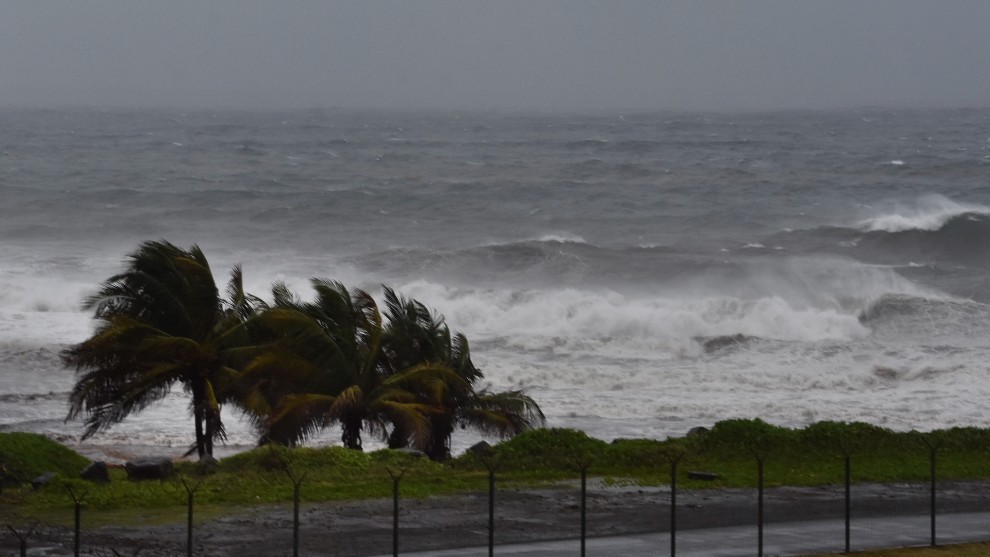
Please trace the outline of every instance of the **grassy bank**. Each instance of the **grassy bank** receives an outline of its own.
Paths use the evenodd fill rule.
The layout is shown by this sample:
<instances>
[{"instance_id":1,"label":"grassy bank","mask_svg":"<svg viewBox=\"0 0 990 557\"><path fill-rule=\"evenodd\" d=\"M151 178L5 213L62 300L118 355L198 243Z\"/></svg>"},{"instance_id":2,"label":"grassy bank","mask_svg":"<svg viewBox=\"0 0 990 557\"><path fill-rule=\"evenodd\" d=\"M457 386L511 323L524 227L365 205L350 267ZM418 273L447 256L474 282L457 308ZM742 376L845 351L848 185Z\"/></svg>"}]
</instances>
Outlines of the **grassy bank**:
<instances>
[{"instance_id":1,"label":"grassy bank","mask_svg":"<svg viewBox=\"0 0 990 557\"><path fill-rule=\"evenodd\" d=\"M292 501L292 478L304 477L300 496L307 502L391 496L392 482L389 474L406 470L401 485L403 498L486 490L488 465L495 466L501 487L547 485L577 477L581 466L588 466L588 473L614 482L647 485L668 484L671 460L678 459L678 484L684 488L756 486L758 457L765 461L765 485L816 485L842 483L845 453L851 457L854 482L922 482L929 477L929 445L938 448L939 479L990 479L990 429L962 428L926 433L899 433L866 424L823 422L800 429L779 428L757 420L722 421L704 434L669 440L618 440L610 444L573 430L551 429L535 430L495 446L486 459L469 453L442 464L391 450L363 453L337 447L292 449L264 447L224 459L211 469L192 462L179 463L175 480L129 482L123 469L111 469L112 482L103 486L76 479L86 459L37 435L26 441L25 434L0 434L0 455L15 481L0 495L0 508L4 514L52 518L72 505L67 487L84 494L88 513L158 517L164 520L182 516L187 486L197 488L196 499L201 516L209 516L213 509ZM37 491L20 482L49 469L60 474L54 482ZM719 477L712 481L690 479L687 472L699 470L715 473ZM120 512L145 509L151 514Z\"/></svg>"}]
</instances>

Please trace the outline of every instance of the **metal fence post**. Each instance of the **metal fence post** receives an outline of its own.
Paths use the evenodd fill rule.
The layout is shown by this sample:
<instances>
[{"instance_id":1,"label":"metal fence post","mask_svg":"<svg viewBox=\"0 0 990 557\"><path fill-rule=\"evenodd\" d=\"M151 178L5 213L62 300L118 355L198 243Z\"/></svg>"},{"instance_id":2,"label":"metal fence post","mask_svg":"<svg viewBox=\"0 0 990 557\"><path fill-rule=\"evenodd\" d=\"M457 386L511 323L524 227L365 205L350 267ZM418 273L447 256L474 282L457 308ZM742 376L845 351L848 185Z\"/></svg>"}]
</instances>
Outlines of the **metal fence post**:
<instances>
[{"instance_id":1,"label":"metal fence post","mask_svg":"<svg viewBox=\"0 0 990 557\"><path fill-rule=\"evenodd\" d=\"M405 465L402 469L397 472L386 466L386 471L392 480L393 484L393 528L392 549L393 557L398 557L399 551L399 504L400 500L399 495L399 488L401 480L411 465L411 462Z\"/></svg>"},{"instance_id":2,"label":"metal fence post","mask_svg":"<svg viewBox=\"0 0 990 557\"><path fill-rule=\"evenodd\" d=\"M921 433L920 438L929 451L930 499L930 545L933 547L937 545L936 532L936 494L937 472L937 451L939 447L938 443L932 440L927 436Z\"/></svg>"},{"instance_id":3,"label":"metal fence post","mask_svg":"<svg viewBox=\"0 0 990 557\"><path fill-rule=\"evenodd\" d=\"M670 503L670 553L671 557L676 556L677 506L677 470L680 462L687 453L683 447L674 446L665 451L665 455L670 465L669 471L670 473L671 498Z\"/></svg>"},{"instance_id":4,"label":"metal fence post","mask_svg":"<svg viewBox=\"0 0 990 557\"><path fill-rule=\"evenodd\" d=\"M757 557L762 557L764 554L763 550L764 546L764 459L758 455L757 459L758 467L758 552Z\"/></svg>"},{"instance_id":5,"label":"metal fence post","mask_svg":"<svg viewBox=\"0 0 990 557\"><path fill-rule=\"evenodd\" d=\"M296 477L286 462L286 467L285 471L293 485L293 557L298 557L299 553L299 544L300 536L299 532L300 526L300 487L308 472L303 472L300 476Z\"/></svg>"},{"instance_id":6,"label":"metal fence post","mask_svg":"<svg viewBox=\"0 0 990 557\"><path fill-rule=\"evenodd\" d=\"M845 527L844 536L845 540L844 553L850 553L851 523L851 457L849 453L844 451L844 487L845 491L844 500L844 517Z\"/></svg>"},{"instance_id":7,"label":"metal fence post","mask_svg":"<svg viewBox=\"0 0 990 557\"><path fill-rule=\"evenodd\" d=\"M580 451L573 454L573 465L580 473L580 535L579 539L580 547L580 557L585 557L586 553L587 527L587 473L594 460L594 456L586 451Z\"/></svg>"},{"instance_id":8,"label":"metal fence post","mask_svg":"<svg viewBox=\"0 0 990 557\"><path fill-rule=\"evenodd\" d=\"M586 514L587 494L587 473L588 465L581 466L581 487L580 510L581 515L580 550L580 557L586 557L586 537L587 533L586 524L587 512Z\"/></svg>"},{"instance_id":9,"label":"metal fence post","mask_svg":"<svg viewBox=\"0 0 990 557\"><path fill-rule=\"evenodd\" d=\"M763 436L750 444L750 452L757 462L757 507L758 545L758 557L763 557L764 553L764 470L766 455L771 441Z\"/></svg>"},{"instance_id":10,"label":"metal fence post","mask_svg":"<svg viewBox=\"0 0 990 557\"><path fill-rule=\"evenodd\" d=\"M493 557L494 553L494 535L495 527L494 514L495 492L495 482L496 456L492 448L488 446L476 453L488 471L488 553L489 557Z\"/></svg>"},{"instance_id":11,"label":"metal fence post","mask_svg":"<svg viewBox=\"0 0 990 557\"><path fill-rule=\"evenodd\" d=\"M187 557L192 557L193 553L194 512L194 498L195 494L202 482L202 480L191 486L184 477L180 476L180 480L187 493Z\"/></svg>"},{"instance_id":12,"label":"metal fence post","mask_svg":"<svg viewBox=\"0 0 990 557\"><path fill-rule=\"evenodd\" d=\"M492 458L491 454L481 455L481 459L488 471L488 509L489 513L488 522L488 553L489 557L493 557L494 553L494 539L495 525L494 516L495 494L495 469L496 465Z\"/></svg>"},{"instance_id":13,"label":"metal fence post","mask_svg":"<svg viewBox=\"0 0 990 557\"><path fill-rule=\"evenodd\" d=\"M74 557L79 557L80 553L81 529L81 507L87 493L87 491L78 496L74 491L71 486L66 486L66 488L74 502L74 530L73 553Z\"/></svg>"},{"instance_id":14,"label":"metal fence post","mask_svg":"<svg viewBox=\"0 0 990 557\"><path fill-rule=\"evenodd\" d=\"M393 556L398 557L399 525L399 478L393 478Z\"/></svg>"},{"instance_id":15,"label":"metal fence post","mask_svg":"<svg viewBox=\"0 0 990 557\"><path fill-rule=\"evenodd\" d=\"M488 501L489 505L489 530L488 553L489 557L494 556L494 509L495 487L495 478L494 469L489 468L489 489L488 493L489 497Z\"/></svg>"},{"instance_id":16,"label":"metal fence post","mask_svg":"<svg viewBox=\"0 0 990 557\"><path fill-rule=\"evenodd\" d=\"M677 466L680 458L673 458L670 460L671 496L670 521L670 553L671 557L675 557L676 553L676 504L677 482Z\"/></svg>"},{"instance_id":17,"label":"metal fence post","mask_svg":"<svg viewBox=\"0 0 990 557\"><path fill-rule=\"evenodd\" d=\"M846 429L837 435L832 437L838 450L843 457L844 467L844 507L845 537L844 553L851 553L851 520L852 516L851 505L851 494L852 472L851 458L856 451L875 450L875 441L864 435L863 431L856 428L855 424L851 424Z\"/></svg>"},{"instance_id":18,"label":"metal fence post","mask_svg":"<svg viewBox=\"0 0 990 557\"><path fill-rule=\"evenodd\" d=\"M299 517L300 497L300 486L298 483L293 486L293 556L298 557L299 551L299 529L300 521Z\"/></svg>"},{"instance_id":19,"label":"metal fence post","mask_svg":"<svg viewBox=\"0 0 990 557\"><path fill-rule=\"evenodd\" d=\"M936 476L937 458L935 448L933 447L930 453L930 476L931 480L930 491L930 506L931 504L930 513L931 546L936 546Z\"/></svg>"},{"instance_id":20,"label":"metal fence post","mask_svg":"<svg viewBox=\"0 0 990 557\"><path fill-rule=\"evenodd\" d=\"M194 494L191 490L187 495L187 556L192 557L193 553L193 542L194 520Z\"/></svg>"},{"instance_id":21,"label":"metal fence post","mask_svg":"<svg viewBox=\"0 0 990 557\"><path fill-rule=\"evenodd\" d=\"M19 553L20 557L27 557L27 540L32 534L37 525L36 523L29 528L27 532L22 534L9 525L6 527L19 539Z\"/></svg>"}]
</instances>

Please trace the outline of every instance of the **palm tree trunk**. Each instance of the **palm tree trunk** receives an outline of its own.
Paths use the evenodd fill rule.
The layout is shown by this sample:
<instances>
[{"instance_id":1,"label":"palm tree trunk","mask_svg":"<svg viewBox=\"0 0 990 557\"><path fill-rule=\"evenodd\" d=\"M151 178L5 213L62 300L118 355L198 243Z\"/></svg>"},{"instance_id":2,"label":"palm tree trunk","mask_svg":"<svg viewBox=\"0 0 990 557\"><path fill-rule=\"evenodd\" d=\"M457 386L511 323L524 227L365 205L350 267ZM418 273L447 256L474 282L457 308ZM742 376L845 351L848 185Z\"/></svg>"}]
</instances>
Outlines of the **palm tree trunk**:
<instances>
[{"instance_id":1,"label":"palm tree trunk","mask_svg":"<svg viewBox=\"0 0 990 557\"><path fill-rule=\"evenodd\" d=\"M447 460L450 456L450 441L454 428L454 424L450 417L441 415L431 417L430 428L430 435L425 452L430 459L436 461Z\"/></svg>"},{"instance_id":2,"label":"palm tree trunk","mask_svg":"<svg viewBox=\"0 0 990 557\"><path fill-rule=\"evenodd\" d=\"M196 450L199 458L203 457L205 449L203 441L204 437L203 424L203 412L201 406L194 403L195 440Z\"/></svg>"},{"instance_id":3,"label":"palm tree trunk","mask_svg":"<svg viewBox=\"0 0 990 557\"><path fill-rule=\"evenodd\" d=\"M208 438L209 430L209 425L207 422L207 413L203 402L204 396L203 388L198 381L194 381L192 387L192 402L195 426L196 444L196 451L199 458L202 458L206 454L206 444L204 440ZM204 424L207 428L204 432Z\"/></svg>"},{"instance_id":4,"label":"palm tree trunk","mask_svg":"<svg viewBox=\"0 0 990 557\"><path fill-rule=\"evenodd\" d=\"M341 421L342 431L342 443L347 448L363 451L361 437L361 430L363 423L362 418L356 418L348 417Z\"/></svg>"},{"instance_id":5,"label":"palm tree trunk","mask_svg":"<svg viewBox=\"0 0 990 557\"><path fill-rule=\"evenodd\" d=\"M395 449L406 448L409 444L409 436L401 425L395 424L388 438L388 448Z\"/></svg>"},{"instance_id":6,"label":"palm tree trunk","mask_svg":"<svg viewBox=\"0 0 990 557\"><path fill-rule=\"evenodd\" d=\"M204 450L205 454L209 456L213 456L213 440L216 434L216 423L217 421L216 412L211 409L207 409L204 413L205 415ZM199 456L202 458L203 454Z\"/></svg>"}]
</instances>

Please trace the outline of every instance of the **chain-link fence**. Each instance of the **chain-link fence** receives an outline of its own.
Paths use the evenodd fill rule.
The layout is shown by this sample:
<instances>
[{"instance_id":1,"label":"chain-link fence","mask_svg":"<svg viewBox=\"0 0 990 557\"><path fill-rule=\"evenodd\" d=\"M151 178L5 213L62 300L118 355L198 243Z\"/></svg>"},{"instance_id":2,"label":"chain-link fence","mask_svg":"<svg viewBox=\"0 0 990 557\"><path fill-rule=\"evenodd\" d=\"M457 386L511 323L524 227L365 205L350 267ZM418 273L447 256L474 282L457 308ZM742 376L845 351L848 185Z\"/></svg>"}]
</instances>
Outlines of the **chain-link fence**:
<instances>
[{"instance_id":1,"label":"chain-link fence","mask_svg":"<svg viewBox=\"0 0 990 557\"><path fill-rule=\"evenodd\" d=\"M574 480L540 488L499 488L499 475L508 472L486 458L487 488L463 495L402 498L402 484L414 468L387 468L381 480L392 484L391 500L301 504L307 475L286 469L285 484L293 499L291 509L279 506L194 521L197 490L215 480L209 476L194 480L178 478L186 495L187 521L183 529L175 525L111 528L106 526L85 528L86 493L66 487L66 512L72 512L73 528L59 528L37 522L10 520L2 546L7 555L203 555L296 555L494 555L500 552L522 555L793 555L809 552L846 552L865 548L946 544L965 541L990 540L990 481L938 481L939 450L928 444L929 481L917 483L855 483L858 452L842 452L842 474L831 483L815 487L762 487L774 481L767 465L773 461L773 450L750 448L758 485L754 488L680 488L678 478L713 479L718 473L684 469L684 453L671 454L657 465L657 475L667 483L658 487L642 487L590 476L595 464L589 460L576 462Z\"/></svg>"}]
</instances>

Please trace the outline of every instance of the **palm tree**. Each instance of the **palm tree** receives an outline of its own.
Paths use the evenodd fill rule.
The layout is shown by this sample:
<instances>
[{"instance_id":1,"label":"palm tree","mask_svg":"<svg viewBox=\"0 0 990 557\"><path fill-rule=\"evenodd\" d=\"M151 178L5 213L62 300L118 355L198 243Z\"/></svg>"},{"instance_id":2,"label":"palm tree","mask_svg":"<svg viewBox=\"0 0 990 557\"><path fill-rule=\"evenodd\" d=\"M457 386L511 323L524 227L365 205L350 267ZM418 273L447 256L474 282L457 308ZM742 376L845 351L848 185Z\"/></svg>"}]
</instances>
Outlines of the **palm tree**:
<instances>
[{"instance_id":1,"label":"palm tree","mask_svg":"<svg viewBox=\"0 0 990 557\"><path fill-rule=\"evenodd\" d=\"M227 356L247 342L243 325L254 312L254 299L244 293L240 266L233 267L226 300L220 297L206 257L197 245L185 250L163 240L144 243L126 258L124 271L106 280L97 293L88 299L84 307L93 311L98 324L92 337L63 351L62 358L66 366L75 367L79 375L70 395L69 419L86 414L84 438L104 430L165 397L175 384L180 384L191 396L191 406L195 427L194 451L201 457L212 454L214 440L225 438L221 419L222 387L233 383L238 373L227 365Z\"/></svg>"},{"instance_id":2,"label":"palm tree","mask_svg":"<svg viewBox=\"0 0 990 557\"><path fill-rule=\"evenodd\" d=\"M398 423L389 436L389 447L396 448L408 446L410 442L434 460L449 458L451 437L456 427L470 427L488 434L505 438L544 424L545 418L537 403L521 391L516 390L496 393L487 390L475 391L475 385L484 375L472 362L467 338L459 333L452 335L443 318L416 300L402 298L387 286L384 290L387 321L383 344L384 364L392 374L420 365L431 365L448 369L460 380L442 391L438 398L434 392L418 392L420 400L430 407L428 418L429 436L416 440Z\"/></svg>"},{"instance_id":3,"label":"palm tree","mask_svg":"<svg viewBox=\"0 0 990 557\"><path fill-rule=\"evenodd\" d=\"M272 291L276 302L258 316L257 324L270 341L267 348L244 368L240 403L262 431L261 441L293 445L331 425L339 425L342 430L342 444L349 448L362 449L362 431L384 438L389 425L397 424L416 438L426 438L425 416L431 409L415 395L420 391L433 391L438 398L448 384L459 380L448 370L429 365L411 367L395 374L384 375L380 366L382 326L381 316L373 297L361 290L348 291L341 283L320 279L312 279L316 300L310 303L299 302L284 285L276 284Z\"/></svg>"}]
</instances>

